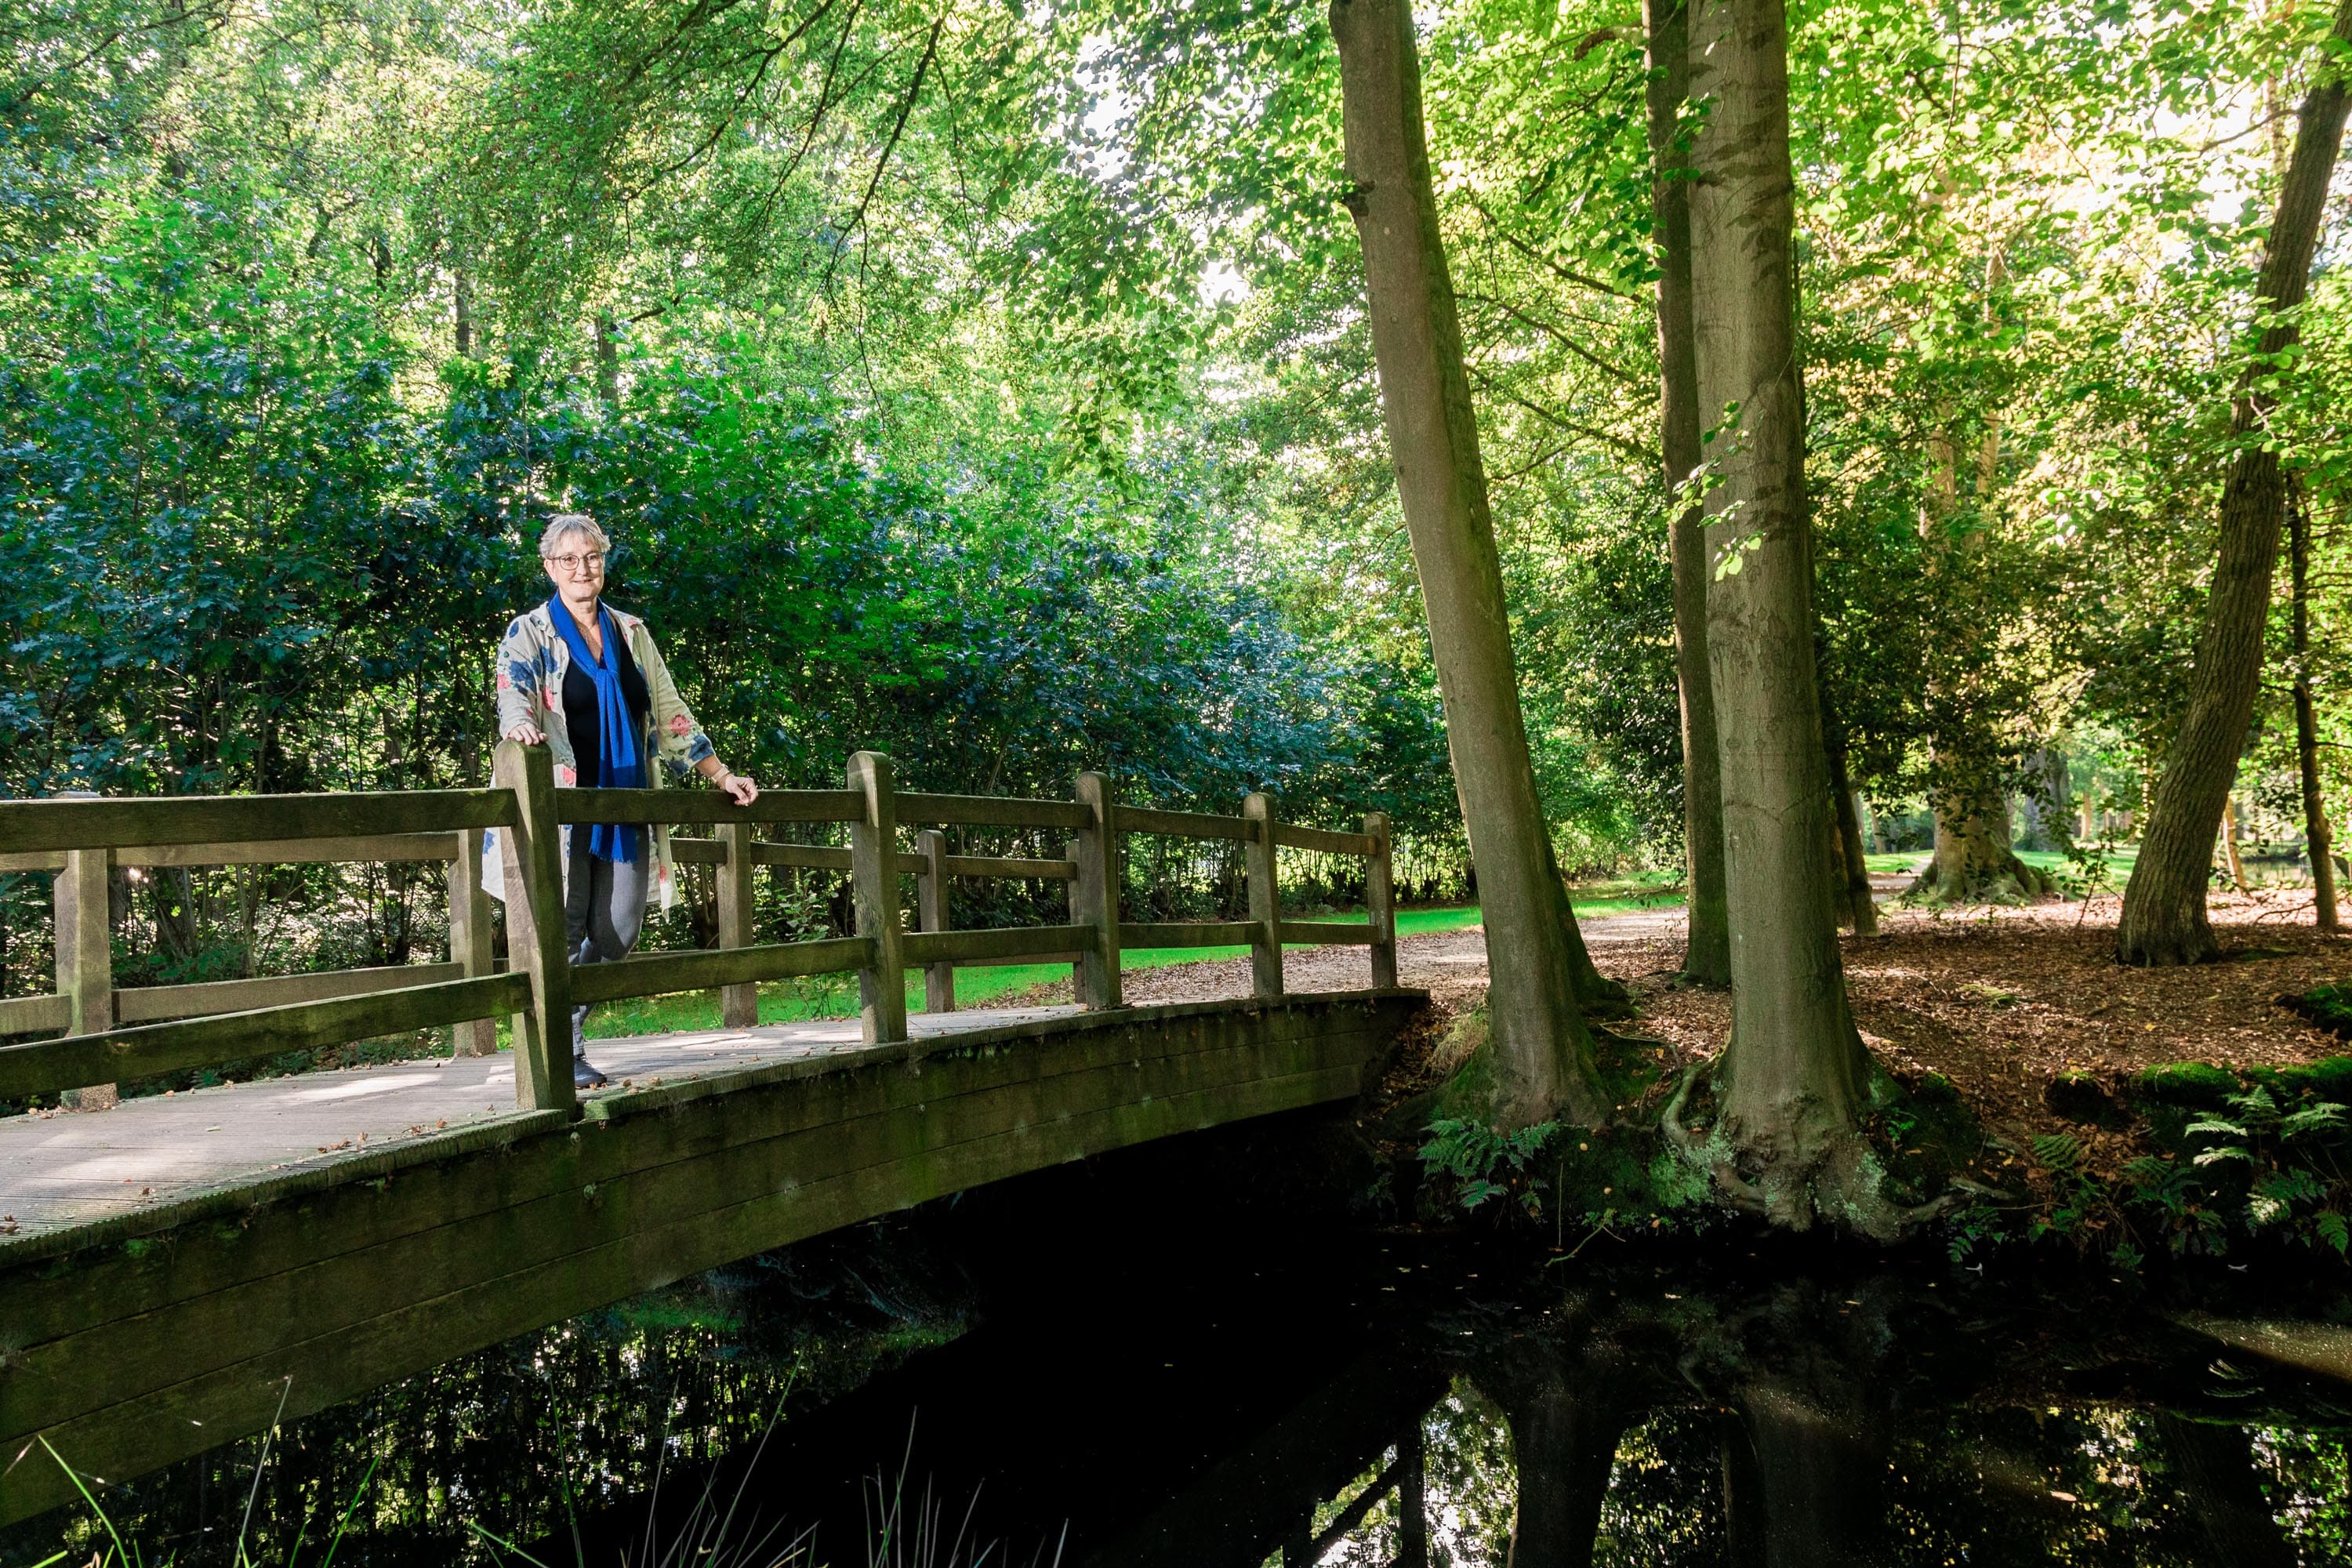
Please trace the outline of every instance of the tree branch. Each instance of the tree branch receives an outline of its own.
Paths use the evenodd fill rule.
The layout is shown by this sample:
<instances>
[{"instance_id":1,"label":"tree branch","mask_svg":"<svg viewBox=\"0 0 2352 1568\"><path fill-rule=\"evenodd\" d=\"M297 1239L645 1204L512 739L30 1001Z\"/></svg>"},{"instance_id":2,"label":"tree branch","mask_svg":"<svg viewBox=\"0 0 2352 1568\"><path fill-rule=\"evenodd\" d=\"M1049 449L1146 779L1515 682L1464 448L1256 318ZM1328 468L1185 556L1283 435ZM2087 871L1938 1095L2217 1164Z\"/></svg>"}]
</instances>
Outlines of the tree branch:
<instances>
[{"instance_id":1,"label":"tree branch","mask_svg":"<svg viewBox=\"0 0 2352 1568\"><path fill-rule=\"evenodd\" d=\"M914 73L889 136L855 213L840 231L844 247L851 236L862 230L872 201L919 98L925 76L936 54L936 47L947 16L944 9L931 26L922 56ZM842 251L837 246L829 258L820 289L828 289Z\"/></svg>"}]
</instances>

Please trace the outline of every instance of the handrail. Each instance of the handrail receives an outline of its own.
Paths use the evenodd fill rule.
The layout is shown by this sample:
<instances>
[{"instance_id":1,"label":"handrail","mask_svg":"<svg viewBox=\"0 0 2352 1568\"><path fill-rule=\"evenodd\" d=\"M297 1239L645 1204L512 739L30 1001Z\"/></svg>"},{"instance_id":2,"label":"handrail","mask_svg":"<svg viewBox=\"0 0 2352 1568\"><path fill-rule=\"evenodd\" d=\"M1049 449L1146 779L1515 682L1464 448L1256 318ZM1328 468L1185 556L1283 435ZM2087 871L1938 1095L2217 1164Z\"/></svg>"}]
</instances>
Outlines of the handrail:
<instances>
[{"instance_id":1,"label":"handrail","mask_svg":"<svg viewBox=\"0 0 2352 1568\"><path fill-rule=\"evenodd\" d=\"M904 972L922 970L928 1008L953 1010L955 967L1019 962L1073 963L1081 1005L1120 1007L1122 948L1249 945L1257 996L1282 995L1282 946L1302 942L1370 945L1376 988L1395 985L1395 939L1387 819L1374 813L1355 834L1278 822L1270 795L1251 795L1237 816L1118 805L1103 774L1081 773L1068 801L897 791L890 759L870 752L853 756L843 790L768 790L748 809L712 791L556 788L548 750L503 742L488 789L286 795L0 801L0 869L57 872L58 991L0 1001L0 1034L63 1028L64 1037L0 1047L0 1100L20 1099L450 1024L461 1054L488 1054L501 1014L515 1017L517 1099L526 1109L571 1109L568 1016L574 1005L716 988L730 1028L756 1024L760 983L804 975L857 973L867 1040L906 1038ZM447 962L121 989L111 982L109 867L398 861L447 864L452 952ZM669 838L677 860L712 867L719 887L719 947L574 967L565 949L561 828L587 822L711 826L712 836ZM1118 841L1134 833L1241 844L1247 868L1248 920L1131 922L1118 918ZM782 943L753 942L753 874L761 866L850 873L856 917L855 935ZM1275 882L1283 847L1366 858L1367 923L1281 920ZM946 889L955 877L1060 881L1069 888L1071 917L1065 924L952 931ZM1060 858L947 854L942 826L1066 830L1075 835ZM493 963L482 829L499 828L510 968ZM758 824L846 825L849 847L761 841L752 836ZM898 878L916 878L919 924L904 931ZM913 854L897 847L899 823L921 826Z\"/></svg>"},{"instance_id":2,"label":"handrail","mask_svg":"<svg viewBox=\"0 0 2352 1568\"><path fill-rule=\"evenodd\" d=\"M142 847L177 845L224 845L299 839L342 838L509 826L517 821L515 800L499 788L338 794L133 798L68 798L0 802L0 854Z\"/></svg>"}]
</instances>

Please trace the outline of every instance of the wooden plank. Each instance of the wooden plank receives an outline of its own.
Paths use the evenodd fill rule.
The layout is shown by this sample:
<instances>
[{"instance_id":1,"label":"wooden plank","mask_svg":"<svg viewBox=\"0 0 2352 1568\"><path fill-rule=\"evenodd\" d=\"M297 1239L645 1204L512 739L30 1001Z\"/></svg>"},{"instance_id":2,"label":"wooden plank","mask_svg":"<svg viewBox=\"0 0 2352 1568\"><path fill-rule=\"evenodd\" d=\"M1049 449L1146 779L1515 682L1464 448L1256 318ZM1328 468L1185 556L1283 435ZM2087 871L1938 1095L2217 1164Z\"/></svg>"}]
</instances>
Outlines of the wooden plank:
<instances>
[{"instance_id":1,"label":"wooden plank","mask_svg":"<svg viewBox=\"0 0 2352 1568\"><path fill-rule=\"evenodd\" d=\"M1261 1002L1278 1000L1285 991L1282 949L1279 933L1278 847L1280 842L1274 799L1267 792L1254 792L1244 798L1243 815L1252 822L1255 831L1245 851L1248 903L1254 931L1252 938L1253 994Z\"/></svg>"},{"instance_id":2,"label":"wooden plank","mask_svg":"<svg viewBox=\"0 0 2352 1568\"><path fill-rule=\"evenodd\" d=\"M852 894L856 932L872 942L870 959L859 971L861 1036L866 1044L898 1043L908 1037L903 980L902 919L896 845L898 826L895 765L887 754L862 750L853 753L845 770L846 783L864 801L859 819L851 823Z\"/></svg>"},{"instance_id":3,"label":"wooden plank","mask_svg":"<svg viewBox=\"0 0 2352 1568\"><path fill-rule=\"evenodd\" d=\"M114 1014L121 1024L129 1025L269 1008L349 996L357 996L467 977L467 966L461 962L416 965L397 965L164 986L123 989L113 992Z\"/></svg>"},{"instance_id":4,"label":"wooden plank","mask_svg":"<svg viewBox=\"0 0 2352 1568\"><path fill-rule=\"evenodd\" d=\"M526 981L527 1006L514 1013L512 1029L518 1109L570 1111L577 1104L572 1068L572 1026L562 827L554 807L555 790L549 748L502 740L494 752L493 777L514 799L517 826L500 835L505 912L509 967Z\"/></svg>"},{"instance_id":5,"label":"wooden plank","mask_svg":"<svg viewBox=\"0 0 2352 1568\"><path fill-rule=\"evenodd\" d=\"M619 961L578 966L572 971L571 988L574 1005L735 985L754 985L764 981L856 970L871 963L872 939L861 936L785 943L762 944L736 949L635 955Z\"/></svg>"},{"instance_id":6,"label":"wooden plank","mask_svg":"<svg viewBox=\"0 0 2352 1568\"><path fill-rule=\"evenodd\" d=\"M740 950L751 946L754 914L754 863L750 856L753 844L751 823L730 822L719 826L719 835L727 850L727 860L717 868L718 942L720 950ZM758 996L756 984L740 982L719 987L722 1027L747 1028L758 1024Z\"/></svg>"},{"instance_id":7,"label":"wooden plank","mask_svg":"<svg viewBox=\"0 0 2352 1568\"><path fill-rule=\"evenodd\" d=\"M564 823L694 824L746 823L826 823L856 821L863 808L859 795L849 790L763 790L752 806L741 806L722 792L677 788L628 790L565 788L555 791L558 818Z\"/></svg>"},{"instance_id":8,"label":"wooden plank","mask_svg":"<svg viewBox=\"0 0 2352 1568\"><path fill-rule=\"evenodd\" d=\"M1378 934L1372 925L1331 921L1284 921L1279 922L1280 939L1284 943L1305 944L1349 944L1370 945L1377 942Z\"/></svg>"},{"instance_id":9,"label":"wooden plank","mask_svg":"<svg viewBox=\"0 0 2352 1568\"><path fill-rule=\"evenodd\" d=\"M1089 825L1093 816L1078 803L1013 797L981 796L902 792L896 796L900 822L930 826L964 825L1050 828L1082 829Z\"/></svg>"},{"instance_id":10,"label":"wooden plank","mask_svg":"<svg viewBox=\"0 0 2352 1568\"><path fill-rule=\"evenodd\" d=\"M1188 812L1129 806L1120 808L1119 817L1121 831L1212 840L1249 841L1255 830L1251 823L1242 818Z\"/></svg>"},{"instance_id":11,"label":"wooden plank","mask_svg":"<svg viewBox=\"0 0 2352 1568\"><path fill-rule=\"evenodd\" d=\"M848 871L851 868L850 850L839 847L754 841L751 847L751 863L755 866L788 867ZM681 863L724 865L728 852L721 839L673 836L671 842L674 858ZM919 854L900 851L898 864L902 872L919 874L924 865Z\"/></svg>"},{"instance_id":12,"label":"wooden plank","mask_svg":"<svg viewBox=\"0 0 2352 1568\"><path fill-rule=\"evenodd\" d=\"M485 859L483 834L469 832L454 836L457 852L448 871L449 956L467 978L496 973L490 900L484 883ZM497 1026L495 1018L482 1018L452 1026L452 1056L488 1057L497 1051Z\"/></svg>"},{"instance_id":13,"label":"wooden plank","mask_svg":"<svg viewBox=\"0 0 2352 1568\"><path fill-rule=\"evenodd\" d=\"M68 1002L67 1035L83 1037L103 1034L116 1027L111 972L111 901L109 882L110 851L102 849L68 849L52 887L56 988ZM103 1110L118 1102L118 1086L110 1079L61 1086L65 1104L75 1109ZM89 796L63 796L67 799L95 799Z\"/></svg>"},{"instance_id":14,"label":"wooden plank","mask_svg":"<svg viewBox=\"0 0 2352 1568\"><path fill-rule=\"evenodd\" d=\"M0 999L0 1035L38 1032L69 1028L70 1008L69 998L60 994Z\"/></svg>"},{"instance_id":15,"label":"wooden plank","mask_svg":"<svg viewBox=\"0 0 2352 1568\"><path fill-rule=\"evenodd\" d=\"M293 839L346 839L511 826L513 797L500 789L294 795L0 801L0 856L54 850L171 846L220 846Z\"/></svg>"},{"instance_id":16,"label":"wooden plank","mask_svg":"<svg viewBox=\"0 0 2352 1568\"><path fill-rule=\"evenodd\" d=\"M923 862L918 883L919 931L925 932L941 932L951 929L949 873L946 868L945 834L935 828L922 830L917 837L919 858ZM925 964L925 1011L931 1013L950 1013L956 1010L953 963L942 961Z\"/></svg>"},{"instance_id":17,"label":"wooden plank","mask_svg":"<svg viewBox=\"0 0 2352 1568\"><path fill-rule=\"evenodd\" d=\"M118 847L113 855L116 866L190 867L353 863L371 864L445 861L452 859L453 834L428 832L319 838L263 839L244 843L206 843ZM63 850L0 855L0 872L58 869L65 863Z\"/></svg>"},{"instance_id":18,"label":"wooden plank","mask_svg":"<svg viewBox=\"0 0 2352 1568\"><path fill-rule=\"evenodd\" d=\"M1363 820L1366 836L1374 841L1375 848L1368 862L1366 901L1368 920L1376 932L1371 953L1372 984L1375 989L1394 989L1398 984L1395 910L1391 861L1391 827L1386 813L1368 813Z\"/></svg>"},{"instance_id":19,"label":"wooden plank","mask_svg":"<svg viewBox=\"0 0 2352 1568\"><path fill-rule=\"evenodd\" d=\"M377 1036L492 1016L522 1005L530 989L524 974L512 973L448 981L354 996L191 1019L0 1047L0 1100L68 1088L126 1080L233 1060L319 1048Z\"/></svg>"},{"instance_id":20,"label":"wooden plank","mask_svg":"<svg viewBox=\"0 0 2352 1568\"><path fill-rule=\"evenodd\" d=\"M1370 836L1360 833L1336 832L1279 822L1276 826L1276 842L1283 847L1368 858L1376 852L1377 845Z\"/></svg>"},{"instance_id":21,"label":"wooden plank","mask_svg":"<svg viewBox=\"0 0 2352 1568\"><path fill-rule=\"evenodd\" d=\"M851 854L847 848L754 841L750 851L752 865L827 869L844 871L851 869ZM671 841L675 858L685 863L725 864L726 851L720 840L674 837ZM898 852L898 870L919 875L926 864L919 853Z\"/></svg>"},{"instance_id":22,"label":"wooden plank","mask_svg":"<svg viewBox=\"0 0 2352 1568\"><path fill-rule=\"evenodd\" d=\"M1074 977L1075 994L1080 1005L1091 1010L1117 1009L1124 1004L1119 951L1119 908L1122 881L1117 805L1108 778L1099 772L1080 772L1075 782L1075 796L1088 816L1074 843L1073 861L1078 872L1069 888L1072 921L1091 933L1079 946L1080 956Z\"/></svg>"},{"instance_id":23,"label":"wooden plank","mask_svg":"<svg viewBox=\"0 0 2352 1568\"><path fill-rule=\"evenodd\" d=\"M1023 957L1034 960L1075 950L1084 952L1097 935L1091 925L1073 925L909 933L901 938L901 953L908 963L965 963L979 960Z\"/></svg>"},{"instance_id":24,"label":"wooden plank","mask_svg":"<svg viewBox=\"0 0 2352 1568\"><path fill-rule=\"evenodd\" d=\"M852 868L851 851L845 847L771 843L762 842L754 846L753 857L756 863L762 865L848 872Z\"/></svg>"},{"instance_id":25,"label":"wooden plank","mask_svg":"<svg viewBox=\"0 0 2352 1568\"><path fill-rule=\"evenodd\" d=\"M1122 947L1130 949L1201 947L1249 944L1259 929L1255 921L1121 922L1120 940Z\"/></svg>"},{"instance_id":26,"label":"wooden plank","mask_svg":"<svg viewBox=\"0 0 2352 1568\"><path fill-rule=\"evenodd\" d=\"M1073 860L1008 858L950 856L944 857L943 866L947 875L1005 879L1031 879L1053 880L1072 880L1077 876L1077 867Z\"/></svg>"}]
</instances>

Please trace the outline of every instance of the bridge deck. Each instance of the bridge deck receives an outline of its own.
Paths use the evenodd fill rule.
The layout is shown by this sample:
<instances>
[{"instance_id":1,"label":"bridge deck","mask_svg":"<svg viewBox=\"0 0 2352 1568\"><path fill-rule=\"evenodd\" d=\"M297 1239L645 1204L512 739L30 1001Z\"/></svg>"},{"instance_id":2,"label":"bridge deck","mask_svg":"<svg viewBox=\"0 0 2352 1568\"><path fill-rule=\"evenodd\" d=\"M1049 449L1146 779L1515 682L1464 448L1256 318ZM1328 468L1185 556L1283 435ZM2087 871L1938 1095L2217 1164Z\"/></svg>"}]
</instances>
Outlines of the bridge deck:
<instances>
[{"instance_id":1,"label":"bridge deck","mask_svg":"<svg viewBox=\"0 0 2352 1568\"><path fill-rule=\"evenodd\" d=\"M100 1113L49 1112L0 1120L0 1237L31 1237L131 1215L266 1176L328 1165L359 1152L383 1150L515 1117L513 1058L501 1056L431 1059L263 1079L185 1093L134 1099ZM768 1063L853 1056L864 1049L856 1018L591 1041L590 1057L613 1079L610 1088L583 1095L585 1102L618 1100L670 1084ZM976 1009L910 1017L910 1032L919 1041L1082 1015L1066 1005L1017 1009Z\"/></svg>"},{"instance_id":2,"label":"bridge deck","mask_svg":"<svg viewBox=\"0 0 2352 1568\"><path fill-rule=\"evenodd\" d=\"M74 1495L55 1462L23 1463L41 1439L81 1470L118 1479L651 1287L834 1228L1047 1166L1231 1122L1349 1100L1429 999L1423 991L1381 991L1139 1005L1092 1013L1062 1007L923 1016L908 1042L863 1046L846 1021L600 1043L595 1059L621 1083L570 1113L512 1110L511 1058L402 1064L145 1099L104 1112L13 1119L0 1127L1 1229L0 1384L0 1524Z\"/></svg>"}]
</instances>

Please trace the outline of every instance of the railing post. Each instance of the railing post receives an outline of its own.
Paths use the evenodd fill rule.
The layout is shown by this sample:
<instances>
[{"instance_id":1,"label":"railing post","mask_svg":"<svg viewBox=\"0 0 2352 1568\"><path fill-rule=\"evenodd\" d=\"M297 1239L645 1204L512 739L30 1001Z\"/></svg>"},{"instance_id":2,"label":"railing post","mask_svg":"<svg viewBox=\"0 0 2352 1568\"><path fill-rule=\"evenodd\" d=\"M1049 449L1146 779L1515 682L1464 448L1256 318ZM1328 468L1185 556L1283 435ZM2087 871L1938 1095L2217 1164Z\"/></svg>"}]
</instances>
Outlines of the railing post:
<instances>
[{"instance_id":1,"label":"railing post","mask_svg":"<svg viewBox=\"0 0 2352 1568\"><path fill-rule=\"evenodd\" d=\"M917 852L925 863L918 883L919 930L928 932L951 930L946 867L946 837L940 829L927 829L917 835ZM925 967L925 1011L935 1013L953 1012L956 1007L953 963L942 961Z\"/></svg>"},{"instance_id":2,"label":"railing post","mask_svg":"<svg viewBox=\"0 0 2352 1568\"><path fill-rule=\"evenodd\" d=\"M561 827L555 814L552 766L548 748L502 740L495 754L493 783L515 794L519 825L502 831L506 915L510 968L522 970L530 981L530 1010L516 1016L513 1042L518 1106L536 1110L572 1110L577 1105L571 1068L571 1009Z\"/></svg>"},{"instance_id":3,"label":"railing post","mask_svg":"<svg viewBox=\"0 0 2352 1568\"><path fill-rule=\"evenodd\" d=\"M1391 828L1387 814L1373 811L1363 817L1363 832L1373 840L1373 849L1367 861L1366 911L1374 936L1370 949L1371 983L1374 989L1393 989L1398 985L1397 939L1391 860Z\"/></svg>"},{"instance_id":4,"label":"railing post","mask_svg":"<svg viewBox=\"0 0 2352 1568\"><path fill-rule=\"evenodd\" d=\"M1253 836L1245 845L1250 919L1255 928L1252 942L1253 994L1260 1001L1280 1000L1284 994L1283 961L1279 928L1280 918L1276 835L1276 802L1270 794L1254 791L1243 802L1243 816L1253 825Z\"/></svg>"},{"instance_id":5,"label":"railing post","mask_svg":"<svg viewBox=\"0 0 2352 1568\"><path fill-rule=\"evenodd\" d=\"M110 849L69 849L54 882L53 901L57 988L68 1007L68 1036L106 1033L114 1026L110 944L110 910L108 882ZM66 1089L63 1103L79 1110L104 1110L118 1103L117 1086L106 1083ZM58 798L97 798L89 792L61 792Z\"/></svg>"},{"instance_id":6,"label":"railing post","mask_svg":"<svg viewBox=\"0 0 2352 1568\"><path fill-rule=\"evenodd\" d=\"M448 899L451 960L461 964L466 978L481 978L494 973L490 902L483 879L484 864L483 834L477 829L457 833L457 853L449 867ZM483 1018L452 1026L452 1054L456 1057L485 1057L496 1054L496 1019Z\"/></svg>"},{"instance_id":7,"label":"railing post","mask_svg":"<svg viewBox=\"0 0 2352 1568\"><path fill-rule=\"evenodd\" d=\"M1076 973L1076 1001L1088 1010L1116 1009L1124 1005L1118 933L1118 839L1112 787L1106 774L1090 771L1076 775L1076 799L1089 810L1090 823L1081 828L1072 849L1077 873L1072 886L1073 923L1095 928L1090 945L1082 951Z\"/></svg>"},{"instance_id":8,"label":"railing post","mask_svg":"<svg viewBox=\"0 0 2352 1568\"><path fill-rule=\"evenodd\" d=\"M1065 883L1068 902L1069 924L1084 924L1083 910L1087 898L1082 889L1082 877L1076 877ZM1070 966L1073 1000L1083 1006L1086 994L1087 958L1081 952ZM1075 866L1082 865L1082 849L1079 840L1073 839L1066 842L1063 858Z\"/></svg>"},{"instance_id":9,"label":"railing post","mask_svg":"<svg viewBox=\"0 0 2352 1568\"><path fill-rule=\"evenodd\" d=\"M901 949L901 915L898 897L893 763L886 754L864 750L852 754L846 771L847 787L864 795L863 819L850 824L853 895L857 934L874 940L875 963L860 972L862 1039L868 1044L897 1043L908 1038Z\"/></svg>"},{"instance_id":10,"label":"railing post","mask_svg":"<svg viewBox=\"0 0 2352 1568\"><path fill-rule=\"evenodd\" d=\"M717 837L726 848L726 859L715 868L719 947L723 950L751 946L754 918L754 864L752 858L753 829L750 822L728 822L719 825ZM722 1026L732 1029L754 1027L758 1023L758 984L747 983L719 987Z\"/></svg>"}]
</instances>

